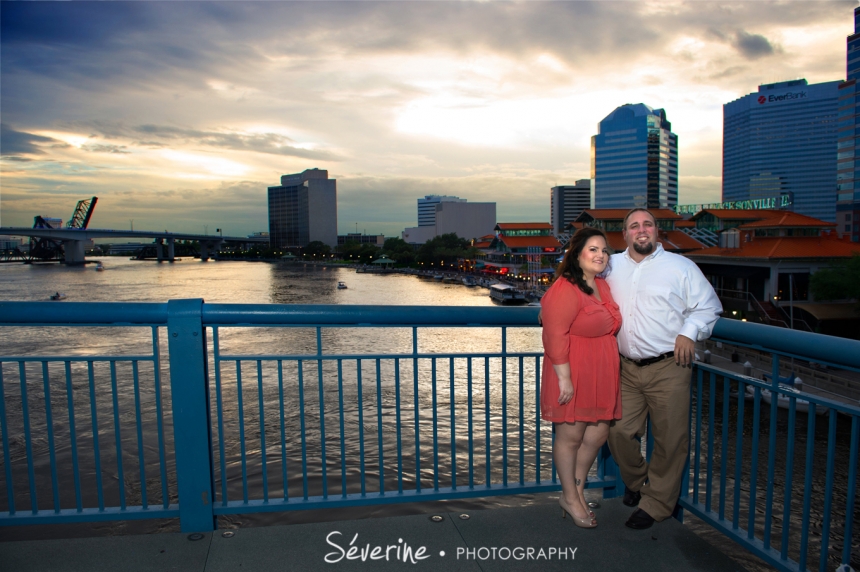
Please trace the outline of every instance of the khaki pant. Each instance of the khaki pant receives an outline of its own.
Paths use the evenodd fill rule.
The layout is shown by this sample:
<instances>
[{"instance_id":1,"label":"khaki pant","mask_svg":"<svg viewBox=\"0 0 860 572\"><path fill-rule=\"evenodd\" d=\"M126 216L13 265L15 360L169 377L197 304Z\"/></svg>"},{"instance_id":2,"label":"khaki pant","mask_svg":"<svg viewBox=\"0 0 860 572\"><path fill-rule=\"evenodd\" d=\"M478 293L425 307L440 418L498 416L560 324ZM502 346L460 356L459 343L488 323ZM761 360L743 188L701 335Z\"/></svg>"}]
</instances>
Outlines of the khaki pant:
<instances>
[{"instance_id":1,"label":"khaki pant","mask_svg":"<svg viewBox=\"0 0 860 572\"><path fill-rule=\"evenodd\" d=\"M671 516L679 496L683 470L688 455L691 369L678 366L672 357L650 365L639 367L625 359L621 360L621 384L622 418L611 423L608 441L613 456L619 467L623 481L628 488L642 494L639 507L659 522ZM636 439L645 435L646 421L649 414L654 443L650 464L646 462L640 451L640 442Z\"/></svg>"}]
</instances>

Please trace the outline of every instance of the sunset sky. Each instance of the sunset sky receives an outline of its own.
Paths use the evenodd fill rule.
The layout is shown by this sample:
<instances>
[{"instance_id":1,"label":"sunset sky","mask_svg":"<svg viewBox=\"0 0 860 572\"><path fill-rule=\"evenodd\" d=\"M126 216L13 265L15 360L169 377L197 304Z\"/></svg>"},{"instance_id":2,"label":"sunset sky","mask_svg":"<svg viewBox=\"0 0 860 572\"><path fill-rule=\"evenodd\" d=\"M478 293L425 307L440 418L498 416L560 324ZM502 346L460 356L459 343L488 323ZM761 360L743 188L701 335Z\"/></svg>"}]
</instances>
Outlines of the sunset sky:
<instances>
[{"instance_id":1,"label":"sunset sky","mask_svg":"<svg viewBox=\"0 0 860 572\"><path fill-rule=\"evenodd\" d=\"M493 2L2 2L0 46L0 226L32 226L34 215L70 218L77 199L100 197L90 227L159 230L240 235L267 230L266 187L279 184L280 176L318 166L338 181L338 231L393 235L416 223L416 199L428 194L456 195L472 201L496 201L499 222L549 221L550 187L589 177L590 140L601 120L620 104L641 103L665 110L679 141L679 203L720 201L723 104L757 90L758 84L802 78L814 83L845 78L845 37L853 32L853 1L637 2L615 1Z\"/></svg>"}]
</instances>

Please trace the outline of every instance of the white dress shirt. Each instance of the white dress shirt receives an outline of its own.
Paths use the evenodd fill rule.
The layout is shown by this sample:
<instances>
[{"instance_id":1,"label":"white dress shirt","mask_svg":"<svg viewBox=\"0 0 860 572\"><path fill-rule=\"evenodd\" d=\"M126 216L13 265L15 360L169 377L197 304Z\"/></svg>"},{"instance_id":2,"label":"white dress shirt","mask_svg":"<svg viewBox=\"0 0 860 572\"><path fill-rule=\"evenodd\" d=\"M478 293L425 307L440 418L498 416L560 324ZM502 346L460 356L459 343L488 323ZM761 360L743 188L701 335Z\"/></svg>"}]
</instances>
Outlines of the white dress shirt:
<instances>
[{"instance_id":1,"label":"white dress shirt","mask_svg":"<svg viewBox=\"0 0 860 572\"><path fill-rule=\"evenodd\" d=\"M722 306L714 290L695 263L684 257L664 250L658 242L654 251L637 264L626 251L612 255L609 272L605 277L622 315L622 326L617 336L619 351L625 357L636 360L654 357L674 350L676 337L680 334L696 342L706 339L711 335L714 325L722 312Z\"/></svg>"}]
</instances>

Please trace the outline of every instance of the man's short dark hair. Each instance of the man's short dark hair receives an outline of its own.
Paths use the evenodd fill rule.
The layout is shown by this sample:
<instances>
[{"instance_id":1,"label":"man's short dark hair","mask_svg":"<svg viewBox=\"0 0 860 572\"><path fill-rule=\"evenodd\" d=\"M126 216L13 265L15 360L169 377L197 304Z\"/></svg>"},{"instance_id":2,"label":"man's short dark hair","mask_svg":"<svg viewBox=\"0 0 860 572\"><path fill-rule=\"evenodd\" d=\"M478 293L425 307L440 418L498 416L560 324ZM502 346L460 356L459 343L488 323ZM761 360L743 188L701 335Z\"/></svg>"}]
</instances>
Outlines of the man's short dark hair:
<instances>
[{"instance_id":1,"label":"man's short dark hair","mask_svg":"<svg viewBox=\"0 0 860 572\"><path fill-rule=\"evenodd\" d=\"M636 212L644 212L650 215L656 227L656 218L653 213L646 208L642 207L636 207L629 211L626 215L623 222L623 230L627 230L627 222L630 216Z\"/></svg>"}]
</instances>

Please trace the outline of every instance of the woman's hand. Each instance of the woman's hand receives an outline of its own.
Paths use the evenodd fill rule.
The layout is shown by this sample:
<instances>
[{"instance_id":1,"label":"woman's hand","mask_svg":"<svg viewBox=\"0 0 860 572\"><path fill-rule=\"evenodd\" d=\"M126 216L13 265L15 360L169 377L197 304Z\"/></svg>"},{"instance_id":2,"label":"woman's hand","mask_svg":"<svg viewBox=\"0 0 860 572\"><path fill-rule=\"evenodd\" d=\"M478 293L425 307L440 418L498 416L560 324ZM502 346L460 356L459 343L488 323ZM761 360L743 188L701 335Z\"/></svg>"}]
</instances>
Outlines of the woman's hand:
<instances>
[{"instance_id":1,"label":"woman's hand","mask_svg":"<svg viewBox=\"0 0 860 572\"><path fill-rule=\"evenodd\" d=\"M561 406L567 403L573 398L574 392L571 380L571 371L569 362L562 364L553 364L554 370L558 378L559 388L559 395L558 402Z\"/></svg>"},{"instance_id":2,"label":"woman's hand","mask_svg":"<svg viewBox=\"0 0 860 572\"><path fill-rule=\"evenodd\" d=\"M559 377L559 394L558 403L561 405L567 404L573 397L574 391L571 381L569 377L565 378Z\"/></svg>"}]
</instances>

